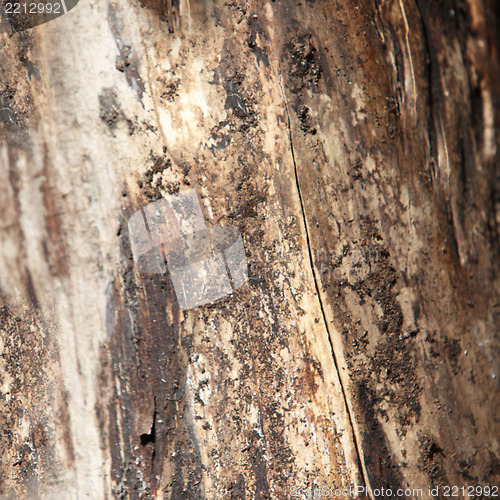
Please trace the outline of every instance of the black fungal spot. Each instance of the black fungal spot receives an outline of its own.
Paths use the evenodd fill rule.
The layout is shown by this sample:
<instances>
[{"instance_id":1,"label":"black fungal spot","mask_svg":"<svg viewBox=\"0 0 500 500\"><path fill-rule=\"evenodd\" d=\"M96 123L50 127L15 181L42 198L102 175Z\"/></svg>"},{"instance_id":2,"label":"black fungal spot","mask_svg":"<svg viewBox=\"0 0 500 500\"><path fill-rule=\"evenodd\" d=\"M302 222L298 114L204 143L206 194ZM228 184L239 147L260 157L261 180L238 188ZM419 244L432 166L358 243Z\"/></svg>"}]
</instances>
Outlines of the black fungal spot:
<instances>
[{"instance_id":1,"label":"black fungal spot","mask_svg":"<svg viewBox=\"0 0 500 500\"><path fill-rule=\"evenodd\" d=\"M123 115L120 108L115 91L110 88L103 88L98 98L99 102L100 117L102 121L106 123L106 124L111 131L115 130L119 120L121 119Z\"/></svg>"}]
</instances>

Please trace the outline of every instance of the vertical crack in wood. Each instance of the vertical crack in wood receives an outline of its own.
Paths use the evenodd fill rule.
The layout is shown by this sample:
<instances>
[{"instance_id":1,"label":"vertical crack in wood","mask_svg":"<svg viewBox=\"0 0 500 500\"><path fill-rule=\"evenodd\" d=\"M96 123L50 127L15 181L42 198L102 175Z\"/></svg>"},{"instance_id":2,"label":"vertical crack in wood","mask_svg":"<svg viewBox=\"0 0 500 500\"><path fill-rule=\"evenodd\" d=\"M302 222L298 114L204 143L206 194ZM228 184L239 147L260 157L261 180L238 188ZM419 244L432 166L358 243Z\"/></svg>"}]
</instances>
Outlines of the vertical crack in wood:
<instances>
[{"instance_id":1,"label":"vertical crack in wood","mask_svg":"<svg viewBox=\"0 0 500 500\"><path fill-rule=\"evenodd\" d=\"M309 263L312 271L315 289L317 294L323 322L327 335L335 368L337 372L343 399L345 404L347 414L352 433L357 458L363 479L368 489L368 497L373 500L370 483L358 437L354 425L354 421L351 408L349 402L339 366L326 316L315 267L312 255L310 240L309 229L300 184L294 150L290 116L287 99L281 79L281 67L278 84L283 97L287 121L287 125L296 186L298 195L305 232Z\"/></svg>"},{"instance_id":2,"label":"vertical crack in wood","mask_svg":"<svg viewBox=\"0 0 500 500\"><path fill-rule=\"evenodd\" d=\"M436 123L436 118L435 114L437 113L436 97L435 79L440 78L436 72L435 51L432 46L429 30L427 26L421 0L417 0L415 3L420 19L422 37L427 58L425 72L428 88L428 94L427 98L429 115L426 129L428 133L429 149L429 160L431 171L428 173L431 187L437 179L438 174L437 170L438 166L438 151Z\"/></svg>"}]
</instances>

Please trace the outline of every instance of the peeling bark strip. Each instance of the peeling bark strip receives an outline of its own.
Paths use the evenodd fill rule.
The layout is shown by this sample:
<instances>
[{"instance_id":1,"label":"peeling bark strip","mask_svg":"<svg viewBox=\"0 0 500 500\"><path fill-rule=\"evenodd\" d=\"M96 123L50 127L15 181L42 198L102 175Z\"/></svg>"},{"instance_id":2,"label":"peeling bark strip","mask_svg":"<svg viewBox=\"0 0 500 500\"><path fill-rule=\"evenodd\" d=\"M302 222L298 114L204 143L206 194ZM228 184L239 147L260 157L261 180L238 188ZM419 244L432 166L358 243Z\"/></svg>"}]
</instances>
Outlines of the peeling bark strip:
<instances>
[{"instance_id":1,"label":"peeling bark strip","mask_svg":"<svg viewBox=\"0 0 500 500\"><path fill-rule=\"evenodd\" d=\"M292 493L314 485L335 488L421 488L428 499L430 487L500 484L499 358L500 236L499 76L500 12L494 0L358 2L170 1L111 0L101 3L81 2L68 14L22 34L1 20L0 83L0 415L2 419L0 496L8 498L241 499L293 498ZM208 226L234 226L241 232L249 267L249 283L213 304L180 311L169 274L147 275L135 267L126 228L130 216L154 200L196 188Z\"/></svg>"}]
</instances>

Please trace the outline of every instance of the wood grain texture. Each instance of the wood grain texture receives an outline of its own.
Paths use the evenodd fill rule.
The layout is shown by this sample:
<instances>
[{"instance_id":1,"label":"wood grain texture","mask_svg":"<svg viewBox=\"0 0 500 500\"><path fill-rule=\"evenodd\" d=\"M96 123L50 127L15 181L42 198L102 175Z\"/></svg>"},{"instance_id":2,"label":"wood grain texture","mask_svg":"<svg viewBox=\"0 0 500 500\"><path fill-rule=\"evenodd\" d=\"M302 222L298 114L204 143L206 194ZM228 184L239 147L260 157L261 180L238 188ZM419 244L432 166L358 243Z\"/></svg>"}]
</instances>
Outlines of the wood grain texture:
<instances>
[{"instance_id":1,"label":"wood grain texture","mask_svg":"<svg viewBox=\"0 0 500 500\"><path fill-rule=\"evenodd\" d=\"M2 420L0 494L8 498L97 498L242 499L289 498L292 486L421 488L426 499L429 485L499 484L500 452L498 440L500 179L498 144L499 64L494 2L409 0L366 2L188 1L160 3L112 0L80 3L67 15L29 31L15 34L4 20L0 42L0 247L1 347L0 404ZM126 227L129 216L153 200L195 187L209 225L235 226L242 232L249 268L249 283L224 300L181 312L169 275L146 275L135 269Z\"/></svg>"}]
</instances>

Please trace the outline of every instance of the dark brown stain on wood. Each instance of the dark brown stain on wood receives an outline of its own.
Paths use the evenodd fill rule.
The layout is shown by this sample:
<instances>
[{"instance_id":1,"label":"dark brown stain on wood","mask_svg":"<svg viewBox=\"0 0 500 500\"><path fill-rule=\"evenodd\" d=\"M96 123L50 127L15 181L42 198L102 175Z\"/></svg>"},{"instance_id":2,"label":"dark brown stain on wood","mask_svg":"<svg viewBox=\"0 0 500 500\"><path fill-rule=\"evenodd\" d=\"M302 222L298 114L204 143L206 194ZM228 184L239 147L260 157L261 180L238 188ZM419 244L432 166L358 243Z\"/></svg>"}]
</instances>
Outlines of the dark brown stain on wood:
<instances>
[{"instance_id":1,"label":"dark brown stain on wood","mask_svg":"<svg viewBox=\"0 0 500 500\"><path fill-rule=\"evenodd\" d=\"M44 144L43 153L43 163L42 170L43 180L40 187L45 211L44 215L47 234L48 237L43 241L43 247L45 258L53 275L62 277L69 275L69 260L65 242L66 234L61 225L59 214L57 195L58 193L51 184L51 179L50 175L51 169L48 148Z\"/></svg>"},{"instance_id":2,"label":"dark brown stain on wood","mask_svg":"<svg viewBox=\"0 0 500 500\"><path fill-rule=\"evenodd\" d=\"M201 468L195 435L190 428L184 391L187 360L191 353L189 337L181 336L181 314L168 275L148 275L135 271L129 243L127 225L124 219L121 233L123 268L110 291L109 304L111 320L108 324L110 338L102 351L102 378L103 395L110 389L113 396L103 399L108 401L108 406L98 410L107 424L102 430L112 454L112 470L116 494L119 498L138 495L154 495L158 488L165 461L173 459L174 474L171 489L171 498L203 499L200 488Z\"/></svg>"}]
</instances>

